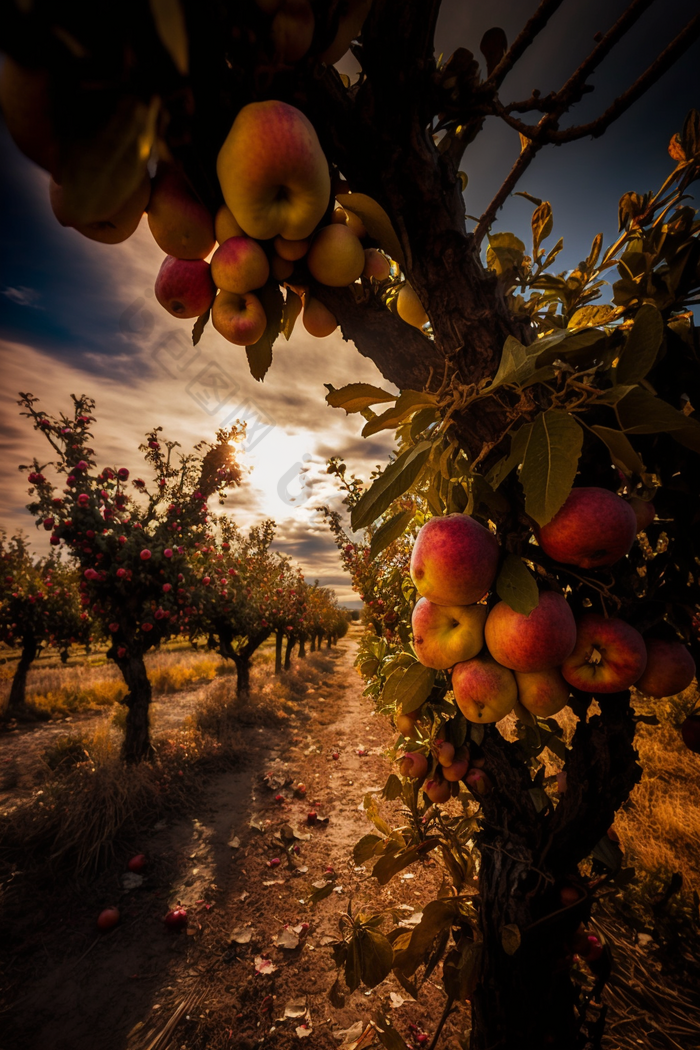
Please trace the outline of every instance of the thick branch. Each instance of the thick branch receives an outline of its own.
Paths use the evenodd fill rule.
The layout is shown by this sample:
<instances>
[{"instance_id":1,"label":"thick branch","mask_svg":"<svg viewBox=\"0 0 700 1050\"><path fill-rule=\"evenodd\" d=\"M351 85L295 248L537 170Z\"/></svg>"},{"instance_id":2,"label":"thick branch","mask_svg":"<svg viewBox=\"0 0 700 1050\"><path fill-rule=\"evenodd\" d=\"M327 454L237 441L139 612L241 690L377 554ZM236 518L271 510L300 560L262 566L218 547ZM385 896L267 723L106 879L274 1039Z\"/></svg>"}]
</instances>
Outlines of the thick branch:
<instances>
[{"instance_id":1,"label":"thick branch","mask_svg":"<svg viewBox=\"0 0 700 1050\"><path fill-rule=\"evenodd\" d=\"M538 35L545 27L552 16L561 5L564 0L542 0L537 9L493 71L484 85L485 89L495 89L499 87L507 75Z\"/></svg>"}]
</instances>

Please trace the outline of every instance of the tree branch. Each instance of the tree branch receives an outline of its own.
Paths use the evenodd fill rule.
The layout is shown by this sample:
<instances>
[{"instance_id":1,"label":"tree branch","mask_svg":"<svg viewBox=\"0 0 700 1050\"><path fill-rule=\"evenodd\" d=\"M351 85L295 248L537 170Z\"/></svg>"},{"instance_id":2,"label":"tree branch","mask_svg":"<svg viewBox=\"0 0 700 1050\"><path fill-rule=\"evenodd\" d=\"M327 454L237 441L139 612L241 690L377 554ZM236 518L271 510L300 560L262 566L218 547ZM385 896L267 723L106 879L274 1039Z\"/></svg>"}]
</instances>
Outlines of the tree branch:
<instances>
[{"instance_id":1,"label":"tree branch","mask_svg":"<svg viewBox=\"0 0 700 1050\"><path fill-rule=\"evenodd\" d=\"M561 5L564 0L542 0L537 9L483 85L484 90L493 90L499 87L507 75L536 37L545 27L551 17Z\"/></svg>"}]
</instances>

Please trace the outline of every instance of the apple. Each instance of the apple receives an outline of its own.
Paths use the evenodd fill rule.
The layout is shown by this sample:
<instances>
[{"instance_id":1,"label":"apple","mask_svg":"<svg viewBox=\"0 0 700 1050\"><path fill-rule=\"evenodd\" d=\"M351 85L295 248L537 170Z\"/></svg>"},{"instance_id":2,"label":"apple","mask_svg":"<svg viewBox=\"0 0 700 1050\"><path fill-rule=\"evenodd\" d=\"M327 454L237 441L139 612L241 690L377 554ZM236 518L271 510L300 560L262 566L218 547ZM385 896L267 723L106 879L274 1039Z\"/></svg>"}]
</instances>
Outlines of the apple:
<instances>
[{"instance_id":1,"label":"apple","mask_svg":"<svg viewBox=\"0 0 700 1050\"><path fill-rule=\"evenodd\" d=\"M265 312L259 299L252 292L242 295L221 290L214 300L212 311L212 321L214 328L228 340L236 345L245 346L254 344L262 337L267 325Z\"/></svg>"},{"instance_id":2,"label":"apple","mask_svg":"<svg viewBox=\"0 0 700 1050\"><path fill-rule=\"evenodd\" d=\"M338 204L333 211L331 218L332 223L337 224L344 225L360 239L367 237L367 230L359 217L353 211L348 211Z\"/></svg>"},{"instance_id":3,"label":"apple","mask_svg":"<svg viewBox=\"0 0 700 1050\"><path fill-rule=\"evenodd\" d=\"M107 907L101 911L97 919L97 925L100 930L107 930L113 928L120 922L120 913L117 907Z\"/></svg>"},{"instance_id":4,"label":"apple","mask_svg":"<svg viewBox=\"0 0 700 1050\"><path fill-rule=\"evenodd\" d=\"M209 212L193 193L182 172L175 164L160 163L153 183L148 211L149 228L156 242L166 254L185 260L203 259L210 253L215 243L213 220Z\"/></svg>"},{"instance_id":5,"label":"apple","mask_svg":"<svg viewBox=\"0 0 700 1050\"><path fill-rule=\"evenodd\" d=\"M218 155L217 172L225 202L245 232L263 241L280 235L289 240L303 240L311 234L323 216L330 198L330 179L328 165L312 124L299 110L281 101L270 100L248 104L240 110Z\"/></svg>"},{"instance_id":6,"label":"apple","mask_svg":"<svg viewBox=\"0 0 700 1050\"><path fill-rule=\"evenodd\" d=\"M427 774L428 768L428 764L426 756L419 752L406 752L400 757L399 764L399 770L402 776L417 779L423 778Z\"/></svg>"},{"instance_id":7,"label":"apple","mask_svg":"<svg viewBox=\"0 0 700 1050\"><path fill-rule=\"evenodd\" d=\"M271 273L267 257L258 242L246 236L230 237L218 247L211 259L211 275L214 283L219 289L243 295L264 285Z\"/></svg>"},{"instance_id":8,"label":"apple","mask_svg":"<svg viewBox=\"0 0 700 1050\"><path fill-rule=\"evenodd\" d=\"M453 761L455 753L455 748L451 743L442 739L435 739L433 746L434 752L441 766L449 766Z\"/></svg>"},{"instance_id":9,"label":"apple","mask_svg":"<svg viewBox=\"0 0 700 1050\"><path fill-rule=\"evenodd\" d=\"M576 642L576 626L573 614L565 598L554 591L545 591L540 593L538 605L527 615L516 612L504 601L499 602L490 612L484 630L486 645L496 661L513 670L528 673L547 670L561 664L572 651Z\"/></svg>"},{"instance_id":10,"label":"apple","mask_svg":"<svg viewBox=\"0 0 700 1050\"><path fill-rule=\"evenodd\" d=\"M140 854L131 858L128 862L127 866L129 871L138 873L142 871L146 865L147 861L146 855Z\"/></svg>"},{"instance_id":11,"label":"apple","mask_svg":"<svg viewBox=\"0 0 700 1050\"><path fill-rule=\"evenodd\" d=\"M45 170L56 173L59 161L59 144L54 128L52 113L54 98L51 74L48 69L26 67L5 54L0 77L0 105L7 128L12 138L22 153Z\"/></svg>"},{"instance_id":12,"label":"apple","mask_svg":"<svg viewBox=\"0 0 700 1050\"><path fill-rule=\"evenodd\" d=\"M696 712L688 716L684 721L681 728L681 734L683 741L688 749L696 754L700 754L700 713Z\"/></svg>"},{"instance_id":13,"label":"apple","mask_svg":"<svg viewBox=\"0 0 700 1050\"><path fill-rule=\"evenodd\" d=\"M274 252L270 261L270 270L274 279L281 283L287 281L294 271L294 266L293 262L283 259Z\"/></svg>"},{"instance_id":14,"label":"apple","mask_svg":"<svg viewBox=\"0 0 700 1050\"><path fill-rule=\"evenodd\" d=\"M438 779L432 779L425 782L424 787L424 791L432 803L443 803L448 801L451 796L451 784L441 777Z\"/></svg>"},{"instance_id":15,"label":"apple","mask_svg":"<svg viewBox=\"0 0 700 1050\"><path fill-rule=\"evenodd\" d=\"M413 548L410 565L411 577L420 595L437 605L450 606L468 606L479 600L493 584L498 566L499 550L497 541L493 534L469 515L455 513L446 516L430 518L420 529Z\"/></svg>"},{"instance_id":16,"label":"apple","mask_svg":"<svg viewBox=\"0 0 700 1050\"><path fill-rule=\"evenodd\" d=\"M416 733L416 722L419 716L420 709L404 714L403 712L396 714L395 721L397 731L407 738L415 737Z\"/></svg>"},{"instance_id":17,"label":"apple","mask_svg":"<svg viewBox=\"0 0 700 1050\"><path fill-rule=\"evenodd\" d=\"M486 773L480 768L470 768L464 780L467 787L476 795L489 795L492 789L492 784L490 779Z\"/></svg>"},{"instance_id":18,"label":"apple","mask_svg":"<svg viewBox=\"0 0 700 1050\"><path fill-rule=\"evenodd\" d=\"M654 521L656 514L654 504L650 501L641 500L639 497L631 496L627 502L634 512L637 524L637 534L647 529L650 524Z\"/></svg>"},{"instance_id":19,"label":"apple","mask_svg":"<svg viewBox=\"0 0 700 1050\"><path fill-rule=\"evenodd\" d=\"M352 42L360 33L365 19L371 7L373 0L348 0L348 2L340 9L341 13L335 38L325 51L321 55L321 61L329 65L334 65L348 50Z\"/></svg>"},{"instance_id":20,"label":"apple","mask_svg":"<svg viewBox=\"0 0 700 1050\"><path fill-rule=\"evenodd\" d=\"M167 912L163 919L164 923L171 928L175 929L179 929L187 925L187 912L185 908L181 907L178 907Z\"/></svg>"},{"instance_id":21,"label":"apple","mask_svg":"<svg viewBox=\"0 0 700 1050\"><path fill-rule=\"evenodd\" d=\"M396 309L399 317L407 323L417 328L421 329L430 320L421 302L412 287L406 282L402 287L398 295L396 302Z\"/></svg>"},{"instance_id":22,"label":"apple","mask_svg":"<svg viewBox=\"0 0 700 1050\"><path fill-rule=\"evenodd\" d=\"M232 237L239 237L245 235L243 230L227 206L224 203L217 211L214 222L215 236L217 243L222 244Z\"/></svg>"},{"instance_id":23,"label":"apple","mask_svg":"<svg viewBox=\"0 0 700 1050\"><path fill-rule=\"evenodd\" d=\"M279 236L275 238L273 245L276 253L281 259L293 262L297 261L308 253L309 243L308 239L292 241Z\"/></svg>"},{"instance_id":24,"label":"apple","mask_svg":"<svg viewBox=\"0 0 700 1050\"><path fill-rule=\"evenodd\" d=\"M452 685L457 705L468 720L477 723L497 722L513 710L517 697L517 684L512 672L495 661L492 656L487 653L467 661L458 663L452 670Z\"/></svg>"},{"instance_id":25,"label":"apple","mask_svg":"<svg viewBox=\"0 0 700 1050\"><path fill-rule=\"evenodd\" d=\"M276 56L284 63L294 63L299 61L308 51L311 46L315 25L314 14L308 0L282 0L273 18L270 33Z\"/></svg>"},{"instance_id":26,"label":"apple","mask_svg":"<svg viewBox=\"0 0 700 1050\"><path fill-rule=\"evenodd\" d=\"M439 670L446 669L461 661L468 660L477 655L484 646L484 626L488 613L485 605L452 606L438 605L422 597L413 609L412 624L414 648L419 661L425 666Z\"/></svg>"},{"instance_id":27,"label":"apple","mask_svg":"<svg viewBox=\"0 0 700 1050\"><path fill-rule=\"evenodd\" d=\"M307 265L312 276L322 284L332 287L342 287L350 285L361 276L365 263L364 251L358 237L345 225L331 224L320 229L313 241L307 255Z\"/></svg>"},{"instance_id":28,"label":"apple","mask_svg":"<svg viewBox=\"0 0 700 1050\"><path fill-rule=\"evenodd\" d=\"M469 767L469 754L466 748L460 746L455 753L452 763L444 767L442 771L445 779L449 782L458 782L464 778Z\"/></svg>"},{"instance_id":29,"label":"apple","mask_svg":"<svg viewBox=\"0 0 700 1050\"><path fill-rule=\"evenodd\" d=\"M55 216L62 226L75 228L77 232L90 239L101 243L114 244L123 242L135 232L148 205L151 191L151 183L147 172L138 187L118 209L102 218L88 222L77 222L65 205L63 189L52 179L49 186L50 203Z\"/></svg>"},{"instance_id":30,"label":"apple","mask_svg":"<svg viewBox=\"0 0 700 1050\"><path fill-rule=\"evenodd\" d=\"M318 338L324 338L332 334L337 329L337 321L334 315L318 300L307 295L305 299L303 318L303 325L308 333Z\"/></svg>"},{"instance_id":31,"label":"apple","mask_svg":"<svg viewBox=\"0 0 700 1050\"><path fill-rule=\"evenodd\" d=\"M365 249L365 265L361 276L374 279L381 281L388 279L391 274L391 264L388 258L376 248Z\"/></svg>"},{"instance_id":32,"label":"apple","mask_svg":"<svg viewBox=\"0 0 700 1050\"><path fill-rule=\"evenodd\" d=\"M161 266L156 279L155 290L157 300L171 315L182 318L199 317L209 309L216 294L216 288L212 279L210 265L202 260L183 260L167 255Z\"/></svg>"},{"instance_id":33,"label":"apple","mask_svg":"<svg viewBox=\"0 0 700 1050\"><path fill-rule=\"evenodd\" d=\"M556 561L588 569L610 566L626 555L631 548L637 533L637 519L631 505L615 493L599 487L583 487L573 489L563 505L548 524L536 530L537 539L544 552Z\"/></svg>"},{"instance_id":34,"label":"apple","mask_svg":"<svg viewBox=\"0 0 700 1050\"><path fill-rule=\"evenodd\" d=\"M518 699L521 705L532 714L541 718L548 718L560 712L569 703L570 689L557 667L543 671L530 673L514 672L518 689Z\"/></svg>"},{"instance_id":35,"label":"apple","mask_svg":"<svg viewBox=\"0 0 700 1050\"><path fill-rule=\"evenodd\" d=\"M650 638L645 640L647 652L647 663L644 672L635 683L635 687L645 695L655 698L662 698L672 696L682 692L691 684L695 676L696 669L694 660L687 647L678 641Z\"/></svg>"},{"instance_id":36,"label":"apple","mask_svg":"<svg viewBox=\"0 0 700 1050\"><path fill-rule=\"evenodd\" d=\"M561 670L566 681L575 688L594 694L617 693L630 687L642 676L647 660L647 653L643 638L637 630L619 618L606 618L600 614L588 613L578 620L576 646L568 658L563 662Z\"/></svg>"}]
</instances>

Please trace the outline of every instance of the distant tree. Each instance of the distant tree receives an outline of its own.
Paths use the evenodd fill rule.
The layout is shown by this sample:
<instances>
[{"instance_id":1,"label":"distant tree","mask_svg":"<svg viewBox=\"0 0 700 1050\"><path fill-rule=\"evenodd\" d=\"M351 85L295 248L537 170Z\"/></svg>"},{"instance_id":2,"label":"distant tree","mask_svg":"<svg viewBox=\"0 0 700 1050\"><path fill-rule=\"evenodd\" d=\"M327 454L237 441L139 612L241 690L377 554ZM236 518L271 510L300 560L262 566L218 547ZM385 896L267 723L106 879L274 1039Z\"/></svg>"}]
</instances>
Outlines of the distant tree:
<instances>
[{"instance_id":1,"label":"distant tree","mask_svg":"<svg viewBox=\"0 0 700 1050\"><path fill-rule=\"evenodd\" d=\"M190 456L178 454L178 442L162 440L159 427L152 430L140 447L153 480L131 479L128 468L116 465L97 470L95 452L91 447L94 401L86 397L73 398L73 413L52 418L37 407L37 399L29 394L21 394L22 412L49 443L56 458L49 464L34 463L19 469L27 470L33 498L27 509L37 518L37 526L51 532L51 544L62 546L80 572L83 605L111 642L106 655L118 665L129 691L123 702L128 706L122 757L131 764L152 755L149 731L149 709L152 692L144 661L145 653L174 635L188 632L203 589L187 555L199 538L208 535L208 499L218 493L220 499L241 477L235 459L236 428L219 432L215 444L201 443ZM50 466L65 483L60 495L45 473Z\"/></svg>"},{"instance_id":2,"label":"distant tree","mask_svg":"<svg viewBox=\"0 0 700 1050\"><path fill-rule=\"evenodd\" d=\"M92 626L89 614L80 601L76 572L67 567L54 552L48 557L38 558L32 553L24 536L19 532L8 540L4 531L0 531L0 642L20 653L7 702L0 714L0 719L35 717L35 713L26 700L27 674L34 660L44 648L56 648L63 661L67 659L69 647L74 644L88 645ZM30 476L30 483L38 483L41 479Z\"/></svg>"}]
</instances>

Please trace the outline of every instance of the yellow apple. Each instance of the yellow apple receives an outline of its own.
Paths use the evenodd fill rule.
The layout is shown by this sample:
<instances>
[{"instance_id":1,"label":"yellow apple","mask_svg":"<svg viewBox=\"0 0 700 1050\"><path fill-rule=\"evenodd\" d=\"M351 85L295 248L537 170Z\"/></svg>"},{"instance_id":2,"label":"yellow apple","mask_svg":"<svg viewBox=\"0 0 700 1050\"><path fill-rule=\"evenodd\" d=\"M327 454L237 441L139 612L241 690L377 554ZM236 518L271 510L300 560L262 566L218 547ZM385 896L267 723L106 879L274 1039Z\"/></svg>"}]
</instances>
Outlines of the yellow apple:
<instances>
[{"instance_id":1,"label":"yellow apple","mask_svg":"<svg viewBox=\"0 0 700 1050\"><path fill-rule=\"evenodd\" d=\"M530 673L514 672L518 689L518 699L524 708L532 714L542 718L546 718L554 715L561 711L568 703L570 694L570 689L557 667L546 670Z\"/></svg>"},{"instance_id":2,"label":"yellow apple","mask_svg":"<svg viewBox=\"0 0 700 1050\"><path fill-rule=\"evenodd\" d=\"M248 346L254 344L262 337L267 324L265 312L259 299L252 292L242 296L236 293L220 291L214 302L212 310L212 322L215 329L230 342L240 346Z\"/></svg>"},{"instance_id":3,"label":"yellow apple","mask_svg":"<svg viewBox=\"0 0 700 1050\"><path fill-rule=\"evenodd\" d=\"M202 259L209 255L215 244L215 238L212 216L191 190L182 172L173 164L160 163L154 180L148 210L148 221L151 232L158 245L167 254L179 259Z\"/></svg>"},{"instance_id":4,"label":"yellow apple","mask_svg":"<svg viewBox=\"0 0 700 1050\"><path fill-rule=\"evenodd\" d=\"M281 236L289 240L303 240L311 234L325 213L330 198L330 179L328 165L312 124L299 110L281 101L270 100L248 104L239 112L217 158L217 173L225 202L245 232L251 236L263 240Z\"/></svg>"},{"instance_id":5,"label":"yellow apple","mask_svg":"<svg viewBox=\"0 0 700 1050\"><path fill-rule=\"evenodd\" d=\"M278 256L285 260L292 261L297 261L307 254L309 246L308 240L303 240L291 241L279 236L274 239L274 248Z\"/></svg>"},{"instance_id":6,"label":"yellow apple","mask_svg":"<svg viewBox=\"0 0 700 1050\"><path fill-rule=\"evenodd\" d=\"M421 329L429 320L428 316L418 297L412 287L407 283L405 283L398 294L396 306L399 317L407 323L417 328Z\"/></svg>"},{"instance_id":7,"label":"yellow apple","mask_svg":"<svg viewBox=\"0 0 700 1050\"><path fill-rule=\"evenodd\" d=\"M346 225L332 224L319 230L312 243L307 256L307 265L312 276L322 284L333 287L343 287L351 284L361 276L365 263L364 251L359 240Z\"/></svg>"},{"instance_id":8,"label":"yellow apple","mask_svg":"<svg viewBox=\"0 0 700 1050\"><path fill-rule=\"evenodd\" d=\"M239 237L245 235L243 230L228 207L224 203L218 210L216 215L214 224L216 241L220 244L232 237Z\"/></svg>"},{"instance_id":9,"label":"yellow apple","mask_svg":"<svg viewBox=\"0 0 700 1050\"><path fill-rule=\"evenodd\" d=\"M219 289L241 295L261 287L267 281L270 271L268 259L260 245L254 240L247 236L229 238L218 247L211 259L211 273L213 281Z\"/></svg>"},{"instance_id":10,"label":"yellow apple","mask_svg":"<svg viewBox=\"0 0 700 1050\"><path fill-rule=\"evenodd\" d=\"M484 643L484 626L488 613L486 605L444 606L435 604L422 597L413 609L412 624L414 647L419 661L426 666L438 670L444 670L462 661L471 659L479 653Z\"/></svg>"},{"instance_id":11,"label":"yellow apple","mask_svg":"<svg viewBox=\"0 0 700 1050\"><path fill-rule=\"evenodd\" d=\"M362 276L375 279L381 281L388 279L391 274L391 264L388 258L375 248L365 249L365 264Z\"/></svg>"},{"instance_id":12,"label":"yellow apple","mask_svg":"<svg viewBox=\"0 0 700 1050\"><path fill-rule=\"evenodd\" d=\"M323 338L332 334L337 329L337 319L320 301L306 295L303 317L303 323L306 330L312 335L318 338Z\"/></svg>"},{"instance_id":13,"label":"yellow apple","mask_svg":"<svg viewBox=\"0 0 700 1050\"><path fill-rule=\"evenodd\" d=\"M345 225L360 239L367 237L367 230L359 217L352 212L347 210L341 206L336 206L332 214L331 221L335 224Z\"/></svg>"}]
</instances>

